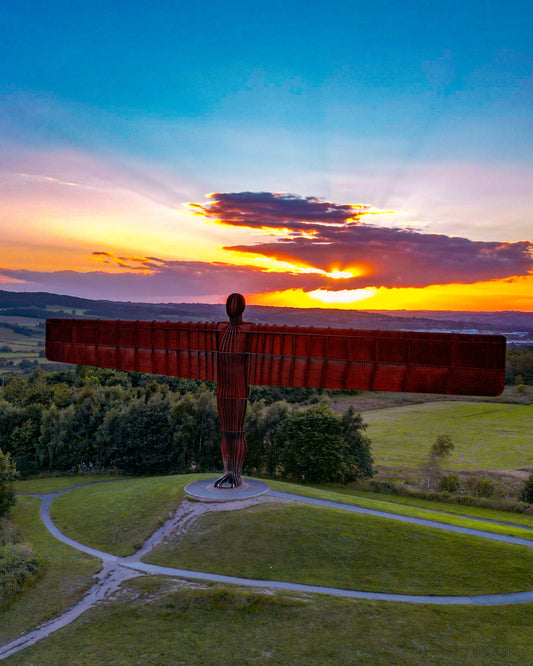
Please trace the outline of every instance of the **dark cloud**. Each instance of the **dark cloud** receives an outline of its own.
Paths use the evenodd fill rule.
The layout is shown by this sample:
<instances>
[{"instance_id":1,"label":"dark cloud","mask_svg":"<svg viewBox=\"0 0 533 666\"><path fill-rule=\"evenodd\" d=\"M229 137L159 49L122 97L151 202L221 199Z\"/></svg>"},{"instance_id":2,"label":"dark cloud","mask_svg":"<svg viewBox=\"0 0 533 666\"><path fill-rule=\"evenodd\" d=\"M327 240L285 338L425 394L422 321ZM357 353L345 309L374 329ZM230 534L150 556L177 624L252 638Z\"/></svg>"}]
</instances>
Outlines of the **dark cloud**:
<instances>
[{"instance_id":1,"label":"dark cloud","mask_svg":"<svg viewBox=\"0 0 533 666\"><path fill-rule=\"evenodd\" d=\"M128 272L112 273L102 271L80 272L67 270L50 272L6 269L0 268L0 277L22 281L17 283L9 283L9 289L17 291L25 290L46 291L99 299L161 302L165 301L224 300L228 293L235 292L251 293L275 291L300 287L307 290L326 287L329 281L320 275L300 275L266 271L255 267L206 262L157 260L159 264L149 273L132 266Z\"/></svg>"},{"instance_id":2,"label":"dark cloud","mask_svg":"<svg viewBox=\"0 0 533 666\"><path fill-rule=\"evenodd\" d=\"M359 268L362 274L355 277L331 282L329 289L352 289L370 286L381 287L420 287L435 284L466 283L526 275L533 270L533 243L528 241L512 242L495 242L473 241L466 238L424 233L412 230L372 225L361 221L361 217L373 211L367 205L339 205L309 197L304 199L290 194L245 192L211 195L212 201L203 206L195 205L207 217L219 219L224 224L270 229L275 232L285 228L291 231L291 235L272 242L250 245L238 245L225 248L321 269L326 271Z\"/></svg>"},{"instance_id":3,"label":"dark cloud","mask_svg":"<svg viewBox=\"0 0 533 666\"><path fill-rule=\"evenodd\" d=\"M243 192L239 193L216 193L209 195L211 200L204 205L194 203L189 205L198 213L228 225L255 228L288 229L297 232L305 232L314 226L335 225L347 225L351 219L357 220L371 210L371 206L346 204L340 205L310 197L303 198L292 194L264 192Z\"/></svg>"}]
</instances>

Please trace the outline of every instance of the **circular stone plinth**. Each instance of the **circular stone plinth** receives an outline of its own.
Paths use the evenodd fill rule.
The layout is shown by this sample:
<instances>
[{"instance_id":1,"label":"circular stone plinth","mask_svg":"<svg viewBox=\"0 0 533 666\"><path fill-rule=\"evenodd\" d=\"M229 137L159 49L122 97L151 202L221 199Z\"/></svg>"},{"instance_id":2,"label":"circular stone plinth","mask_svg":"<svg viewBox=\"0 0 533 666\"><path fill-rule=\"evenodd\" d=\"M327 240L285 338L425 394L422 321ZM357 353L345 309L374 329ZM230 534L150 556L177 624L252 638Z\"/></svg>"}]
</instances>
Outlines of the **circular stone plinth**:
<instances>
[{"instance_id":1,"label":"circular stone plinth","mask_svg":"<svg viewBox=\"0 0 533 666\"><path fill-rule=\"evenodd\" d=\"M258 496L265 493L269 490L269 486L264 482L243 478L241 485L235 488L215 488L214 485L216 478L209 478L188 484L185 488L185 492L192 498L204 501L228 501L248 499Z\"/></svg>"}]
</instances>

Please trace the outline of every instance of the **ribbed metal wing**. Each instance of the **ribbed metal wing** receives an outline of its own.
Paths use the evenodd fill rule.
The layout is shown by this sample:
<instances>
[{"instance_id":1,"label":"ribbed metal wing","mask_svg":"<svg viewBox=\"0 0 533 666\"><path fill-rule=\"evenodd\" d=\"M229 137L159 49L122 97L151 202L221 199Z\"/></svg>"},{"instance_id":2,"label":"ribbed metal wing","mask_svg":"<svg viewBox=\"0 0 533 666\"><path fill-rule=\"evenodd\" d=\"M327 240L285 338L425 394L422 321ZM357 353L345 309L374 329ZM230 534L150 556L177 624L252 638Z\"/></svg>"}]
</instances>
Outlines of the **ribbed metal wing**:
<instances>
[{"instance_id":1,"label":"ribbed metal wing","mask_svg":"<svg viewBox=\"0 0 533 666\"><path fill-rule=\"evenodd\" d=\"M413 392L489 396L500 394L504 388L505 372L505 337L497 335L473 335L445 333L290 327L243 323L239 328L244 336L248 384L297 387ZM48 319L47 324L46 356L49 360L211 381L217 381L217 358L219 338L228 323L115 321L64 319Z\"/></svg>"}]
</instances>

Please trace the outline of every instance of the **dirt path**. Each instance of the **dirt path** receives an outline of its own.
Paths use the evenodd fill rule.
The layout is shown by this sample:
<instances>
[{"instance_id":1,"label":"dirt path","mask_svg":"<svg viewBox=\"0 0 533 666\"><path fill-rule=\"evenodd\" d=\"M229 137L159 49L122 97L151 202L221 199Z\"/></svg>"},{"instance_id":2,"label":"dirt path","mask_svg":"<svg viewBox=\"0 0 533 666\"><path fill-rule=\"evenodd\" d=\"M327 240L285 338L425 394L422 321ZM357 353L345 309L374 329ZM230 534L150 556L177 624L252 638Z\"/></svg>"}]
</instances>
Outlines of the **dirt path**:
<instances>
[{"instance_id":1,"label":"dirt path","mask_svg":"<svg viewBox=\"0 0 533 666\"><path fill-rule=\"evenodd\" d=\"M18 638L0 647L0 660L7 658L68 625L88 609L103 600L112 599L124 581L140 575L163 575L191 580L216 582L263 589L293 591L305 593L324 594L358 599L439 605L498 605L533 602L533 591L516 593L460 596L408 595L388 593L376 593L278 581L249 579L159 566L142 562L142 558L157 545L170 538L174 540L189 531L193 523L206 512L234 510L266 502L300 502L373 515L385 518L509 543L533 547L533 541L525 539L413 517L380 511L339 503L269 490L266 494L252 499L232 502L202 502L186 498L182 500L174 515L165 522L163 526L150 536L139 550L131 556L119 557L80 543L63 534L54 524L50 516L50 507L54 498L78 487L55 493L35 496L42 500L40 516L45 526L55 538L79 550L100 558L103 562L103 567L89 592L72 608L57 618Z\"/></svg>"}]
</instances>

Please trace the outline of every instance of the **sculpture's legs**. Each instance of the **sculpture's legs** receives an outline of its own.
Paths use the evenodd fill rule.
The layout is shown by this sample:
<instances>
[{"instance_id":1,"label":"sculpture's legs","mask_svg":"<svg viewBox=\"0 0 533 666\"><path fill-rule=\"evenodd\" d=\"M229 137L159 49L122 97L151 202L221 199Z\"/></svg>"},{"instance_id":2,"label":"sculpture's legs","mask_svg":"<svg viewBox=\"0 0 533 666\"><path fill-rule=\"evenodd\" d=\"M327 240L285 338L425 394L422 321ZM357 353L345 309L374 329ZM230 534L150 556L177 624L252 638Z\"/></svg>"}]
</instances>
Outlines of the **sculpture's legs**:
<instances>
[{"instance_id":1,"label":"sculpture's legs","mask_svg":"<svg viewBox=\"0 0 533 666\"><path fill-rule=\"evenodd\" d=\"M215 487L222 488L232 488L241 485L241 472L247 448L243 427L246 408L246 400L217 397L217 404L221 425L222 435L221 450L223 462L224 473L215 483Z\"/></svg>"}]
</instances>

